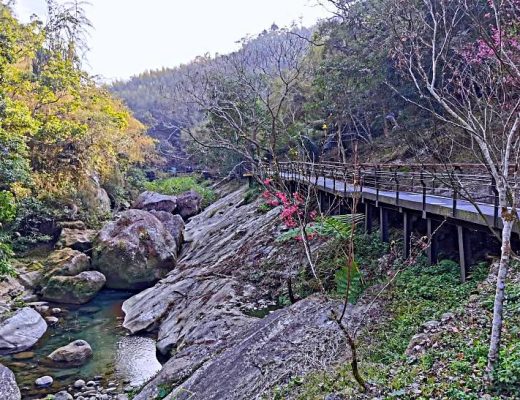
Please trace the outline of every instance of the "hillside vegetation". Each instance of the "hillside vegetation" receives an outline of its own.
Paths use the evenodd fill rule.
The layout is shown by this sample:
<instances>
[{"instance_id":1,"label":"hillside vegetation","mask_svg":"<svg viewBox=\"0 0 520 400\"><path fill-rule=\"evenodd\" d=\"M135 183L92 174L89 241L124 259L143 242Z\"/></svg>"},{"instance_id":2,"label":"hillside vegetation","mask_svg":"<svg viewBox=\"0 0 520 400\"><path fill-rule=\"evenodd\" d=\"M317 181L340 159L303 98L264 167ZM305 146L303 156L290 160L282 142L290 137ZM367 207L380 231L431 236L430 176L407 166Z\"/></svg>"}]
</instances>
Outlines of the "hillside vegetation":
<instances>
[{"instance_id":1,"label":"hillside vegetation","mask_svg":"<svg viewBox=\"0 0 520 400\"><path fill-rule=\"evenodd\" d=\"M2 273L8 272L9 243L16 239L18 243L36 241L46 234L43 224L80 215L87 220L93 220L110 211L110 202L117 202L125 193L124 175L134 167L154 157L154 144L152 139L145 135L145 128L120 101L99 85L82 70L79 55L82 51L83 30L89 23L78 9L50 5L48 22L44 24L38 20L25 24L20 23L6 4L0 4L0 24L2 31L0 38L0 207L0 262ZM100 187L109 189L110 200Z\"/></svg>"}]
</instances>

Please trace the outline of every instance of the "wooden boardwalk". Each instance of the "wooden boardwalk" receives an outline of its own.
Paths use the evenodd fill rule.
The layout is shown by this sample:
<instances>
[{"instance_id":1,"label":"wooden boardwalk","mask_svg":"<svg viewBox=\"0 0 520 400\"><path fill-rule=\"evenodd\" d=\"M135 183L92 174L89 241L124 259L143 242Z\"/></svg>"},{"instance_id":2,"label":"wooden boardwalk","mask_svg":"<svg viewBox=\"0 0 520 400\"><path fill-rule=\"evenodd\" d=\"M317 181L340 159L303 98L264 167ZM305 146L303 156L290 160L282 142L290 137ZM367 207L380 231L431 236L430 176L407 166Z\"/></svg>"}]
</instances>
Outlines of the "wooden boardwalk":
<instances>
[{"instance_id":1,"label":"wooden boardwalk","mask_svg":"<svg viewBox=\"0 0 520 400\"><path fill-rule=\"evenodd\" d=\"M461 280L465 281L472 258L472 239L477 231L490 236L489 243L493 242L491 230L501 230L497 197L493 182L489 176L472 164L455 164L451 170L432 173L421 166L414 165L370 166L365 165L354 170L351 166L331 163L324 164L290 162L279 164L277 169L267 168L264 173L271 176L276 175L290 184L315 187L320 195L320 199L329 196L329 200L338 198L347 200L356 195L361 199L362 206L359 210L365 212L365 229L371 232L373 216L379 220L379 231L383 241L389 241L389 214L393 213L393 220L399 214L403 215L400 225L403 229L404 254L410 254L412 233L420 225L426 228L424 233L432 242L427 251L428 257L432 263L437 261L437 247L434 232L441 222L453 227L453 240L458 250L458 259L461 269ZM474 202L463 198L470 194ZM518 225L513 231L519 234ZM465 192L466 196L460 194Z\"/></svg>"}]
</instances>

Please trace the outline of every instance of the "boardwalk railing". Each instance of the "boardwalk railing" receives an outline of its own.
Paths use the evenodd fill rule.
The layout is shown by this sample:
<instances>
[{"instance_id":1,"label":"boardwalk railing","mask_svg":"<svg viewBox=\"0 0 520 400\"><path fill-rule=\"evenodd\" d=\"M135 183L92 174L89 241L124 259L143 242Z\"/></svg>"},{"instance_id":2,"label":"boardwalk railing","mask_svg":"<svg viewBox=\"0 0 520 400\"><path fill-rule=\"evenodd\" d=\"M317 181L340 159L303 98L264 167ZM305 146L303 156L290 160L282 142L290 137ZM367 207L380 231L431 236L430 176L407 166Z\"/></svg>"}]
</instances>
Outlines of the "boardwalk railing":
<instances>
[{"instance_id":1,"label":"boardwalk railing","mask_svg":"<svg viewBox=\"0 0 520 400\"><path fill-rule=\"evenodd\" d=\"M445 199L450 199L452 216L456 217L459 202L463 200L493 207L493 226L498 226L499 209L498 204L498 196L495 183L491 177L481 165L475 164L452 164L448 165L432 164L408 164L404 165L392 164L361 164L356 167L338 163L283 162L263 168L264 173L270 175L280 174L283 179L305 182L315 185L320 183L335 192L358 192L362 193L369 192L374 193L378 202L380 195L388 196L390 192L394 196L396 205L399 205L400 197L406 194L421 195L422 209L426 210L427 203L432 200L432 196Z\"/></svg>"}]
</instances>

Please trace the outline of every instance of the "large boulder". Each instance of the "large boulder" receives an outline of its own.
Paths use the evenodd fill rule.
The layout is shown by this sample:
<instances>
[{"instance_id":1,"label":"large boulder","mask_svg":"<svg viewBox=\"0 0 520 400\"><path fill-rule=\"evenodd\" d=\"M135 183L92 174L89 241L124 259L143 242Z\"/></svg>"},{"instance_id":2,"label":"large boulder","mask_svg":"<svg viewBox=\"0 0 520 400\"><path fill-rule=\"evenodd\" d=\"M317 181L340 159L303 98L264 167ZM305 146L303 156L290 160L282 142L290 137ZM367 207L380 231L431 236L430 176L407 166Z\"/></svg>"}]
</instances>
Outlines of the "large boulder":
<instances>
[{"instance_id":1,"label":"large boulder","mask_svg":"<svg viewBox=\"0 0 520 400\"><path fill-rule=\"evenodd\" d=\"M142 210L131 209L120 213L117 219L105 225L96 239L93 251L93 265L106 276L108 288L138 290L151 286L175 267L178 248L175 240L162 222L149 212Z\"/></svg>"},{"instance_id":2,"label":"large boulder","mask_svg":"<svg viewBox=\"0 0 520 400\"><path fill-rule=\"evenodd\" d=\"M154 210L159 211L163 211L167 212L172 213L176 210L177 206L177 197L173 196L165 195L149 191L147 191L140 194L132 206L135 209L139 209L149 211Z\"/></svg>"},{"instance_id":3,"label":"large boulder","mask_svg":"<svg viewBox=\"0 0 520 400\"><path fill-rule=\"evenodd\" d=\"M93 241L97 233L95 230L94 230L63 228L61 232L60 236L56 244L57 249L70 248L82 252L88 252L92 247Z\"/></svg>"},{"instance_id":4,"label":"large boulder","mask_svg":"<svg viewBox=\"0 0 520 400\"><path fill-rule=\"evenodd\" d=\"M163 211L150 211L154 216L162 222L165 227L170 233L175 240L179 250L184 238L185 224L183 218L179 215L174 215L170 213Z\"/></svg>"},{"instance_id":5,"label":"large boulder","mask_svg":"<svg viewBox=\"0 0 520 400\"><path fill-rule=\"evenodd\" d=\"M24 351L32 347L43 336L47 329L47 324L40 314L36 311L29 307L25 307L15 312L11 315L0 321L0 354L10 354Z\"/></svg>"},{"instance_id":6,"label":"large boulder","mask_svg":"<svg viewBox=\"0 0 520 400\"><path fill-rule=\"evenodd\" d=\"M87 342L83 340L77 340L67 345L62 347L61 347L52 352L48 357L56 366L60 367L79 366L83 365L92 357L93 353L91 346Z\"/></svg>"},{"instance_id":7,"label":"large boulder","mask_svg":"<svg viewBox=\"0 0 520 400\"><path fill-rule=\"evenodd\" d=\"M54 276L49 279L42 291L42 297L44 300L69 304L83 304L88 302L93 299L98 292L102 289L106 282L105 276L101 273L97 271L84 271L77 275L73 276Z\"/></svg>"},{"instance_id":8,"label":"large boulder","mask_svg":"<svg viewBox=\"0 0 520 400\"><path fill-rule=\"evenodd\" d=\"M74 276L90 268L90 258L82 252L68 248L54 251L49 256L44 262L45 270L45 278L48 279L53 276L59 275L62 276Z\"/></svg>"},{"instance_id":9,"label":"large boulder","mask_svg":"<svg viewBox=\"0 0 520 400\"><path fill-rule=\"evenodd\" d=\"M202 200L202 196L198 193L192 190L177 196L177 208L175 212L181 216L185 220L197 214L201 211Z\"/></svg>"},{"instance_id":10,"label":"large boulder","mask_svg":"<svg viewBox=\"0 0 520 400\"><path fill-rule=\"evenodd\" d=\"M0 400L21 400L21 394L16 382L15 375L11 370L4 366L0 364Z\"/></svg>"}]
</instances>

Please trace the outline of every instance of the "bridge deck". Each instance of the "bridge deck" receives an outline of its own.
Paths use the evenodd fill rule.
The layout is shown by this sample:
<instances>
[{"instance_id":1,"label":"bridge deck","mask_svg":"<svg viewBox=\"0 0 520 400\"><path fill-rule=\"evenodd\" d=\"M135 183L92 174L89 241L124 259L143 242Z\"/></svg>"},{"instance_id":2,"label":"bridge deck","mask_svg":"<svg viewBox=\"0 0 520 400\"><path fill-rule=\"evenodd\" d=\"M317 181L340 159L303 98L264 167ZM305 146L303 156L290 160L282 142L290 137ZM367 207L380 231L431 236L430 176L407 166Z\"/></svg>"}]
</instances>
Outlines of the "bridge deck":
<instances>
[{"instance_id":1,"label":"bridge deck","mask_svg":"<svg viewBox=\"0 0 520 400\"><path fill-rule=\"evenodd\" d=\"M455 208L452 198L435 195L426 194L423 204L423 194L404 191L395 192L397 191L378 190L372 187L363 187L361 191L361 198L380 203L381 206L388 205L394 206L416 211L425 212L429 214L467 222L478 225L489 226L493 226L495 221L495 207L491 204L477 202L478 209L469 201L462 199L457 199ZM302 183L310 183L322 190L342 197L347 196L352 196L353 193L359 192L359 188L356 190L353 185L337 180L321 176L306 176L298 174L291 174L281 172L281 177L285 179L298 181ZM497 228L501 228L501 222L499 218Z\"/></svg>"}]
</instances>

